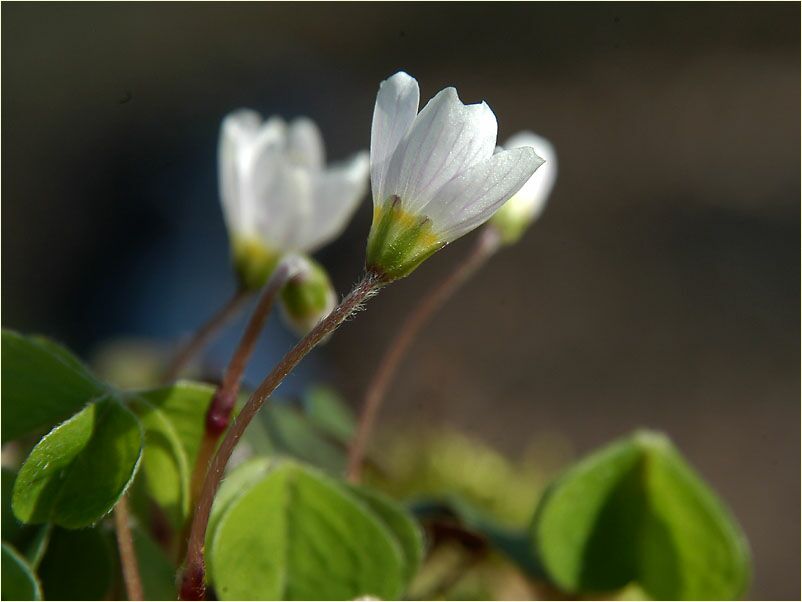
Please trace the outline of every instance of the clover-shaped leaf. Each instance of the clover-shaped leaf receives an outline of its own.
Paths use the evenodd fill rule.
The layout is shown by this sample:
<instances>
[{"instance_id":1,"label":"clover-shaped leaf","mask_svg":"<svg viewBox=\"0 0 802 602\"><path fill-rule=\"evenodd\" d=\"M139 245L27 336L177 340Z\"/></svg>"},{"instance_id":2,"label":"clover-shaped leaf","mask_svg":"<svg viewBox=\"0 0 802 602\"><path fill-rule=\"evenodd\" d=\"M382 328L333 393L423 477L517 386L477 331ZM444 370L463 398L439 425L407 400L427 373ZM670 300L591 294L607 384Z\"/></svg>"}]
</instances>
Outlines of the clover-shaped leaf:
<instances>
[{"instance_id":1,"label":"clover-shaped leaf","mask_svg":"<svg viewBox=\"0 0 802 602\"><path fill-rule=\"evenodd\" d=\"M550 578L563 590L572 593L590 593L616 590L635 582L653 599L734 599L743 595L749 579L749 556L744 537L733 518L713 493L686 463L670 442L663 435L640 432L590 455L568 471L551 486L540 503L531 532L537 555Z\"/></svg>"},{"instance_id":2,"label":"clover-shaped leaf","mask_svg":"<svg viewBox=\"0 0 802 602\"><path fill-rule=\"evenodd\" d=\"M140 423L132 413L114 398L107 397L89 404L82 410L47 434L35 447L19 471L13 490L12 507L17 518L26 523L50 522L68 528L80 528L93 524L111 510L133 479L142 453L143 435Z\"/></svg>"},{"instance_id":3,"label":"clover-shaped leaf","mask_svg":"<svg viewBox=\"0 0 802 602\"><path fill-rule=\"evenodd\" d=\"M349 599L369 595L385 599L395 599L401 594L405 581L406 565L401 547L392 532L374 512L345 486L317 471L291 461L282 461L272 466L262 478L228 504L216 526L209 548L212 583L220 599L270 599L274 600ZM254 476L260 467L254 464L254 472L245 476Z\"/></svg>"}]
</instances>

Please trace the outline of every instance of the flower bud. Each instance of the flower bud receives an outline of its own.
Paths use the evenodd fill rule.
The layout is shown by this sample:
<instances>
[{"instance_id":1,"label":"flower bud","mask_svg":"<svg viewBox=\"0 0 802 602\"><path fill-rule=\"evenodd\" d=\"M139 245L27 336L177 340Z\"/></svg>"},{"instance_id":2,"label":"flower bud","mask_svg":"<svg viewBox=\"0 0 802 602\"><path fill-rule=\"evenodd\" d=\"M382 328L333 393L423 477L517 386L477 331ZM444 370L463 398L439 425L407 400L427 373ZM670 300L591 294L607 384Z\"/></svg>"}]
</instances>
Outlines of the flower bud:
<instances>
[{"instance_id":1,"label":"flower bud","mask_svg":"<svg viewBox=\"0 0 802 602\"><path fill-rule=\"evenodd\" d=\"M503 149L521 148L526 146L534 148L537 154L546 161L523 186L519 191L515 194L494 214L489 223L499 230L503 244L512 244L518 241L531 224L539 217L544 208L555 182L557 171L557 159L553 146L545 139L530 132L521 132L508 140Z\"/></svg>"},{"instance_id":2,"label":"flower bud","mask_svg":"<svg viewBox=\"0 0 802 602\"><path fill-rule=\"evenodd\" d=\"M297 275L287 281L280 295L280 303L285 321L299 336L304 336L311 330L337 306L337 295L324 268L309 257L298 256L302 265Z\"/></svg>"}]
</instances>

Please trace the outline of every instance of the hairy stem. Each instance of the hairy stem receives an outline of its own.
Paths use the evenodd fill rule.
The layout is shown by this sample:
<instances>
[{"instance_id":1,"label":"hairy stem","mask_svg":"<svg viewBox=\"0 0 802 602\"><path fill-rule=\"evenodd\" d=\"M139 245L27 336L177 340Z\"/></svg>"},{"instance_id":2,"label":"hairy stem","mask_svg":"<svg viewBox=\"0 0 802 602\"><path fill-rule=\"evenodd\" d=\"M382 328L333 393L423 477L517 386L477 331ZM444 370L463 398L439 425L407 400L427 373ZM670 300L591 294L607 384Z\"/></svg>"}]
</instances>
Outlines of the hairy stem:
<instances>
[{"instance_id":1,"label":"hairy stem","mask_svg":"<svg viewBox=\"0 0 802 602\"><path fill-rule=\"evenodd\" d=\"M205 596L205 573L203 547L213 500L218 489L226 466L236 445L251 421L265 402L292 369L326 336L331 333L378 291L382 284L381 280L373 274L367 274L333 311L291 349L257 388L232 423L214 457L207 472L192 522L180 595L182 600L202 600Z\"/></svg>"},{"instance_id":2,"label":"hairy stem","mask_svg":"<svg viewBox=\"0 0 802 602\"><path fill-rule=\"evenodd\" d=\"M219 439L228 427L236 401L244 371L252 354L259 335L263 329L278 294L287 281L297 275L298 268L292 259L282 261L275 269L263 288L258 302L250 318L237 347L225 371L221 384L216 391L206 413L204 438L201 443L192 476L190 489L192 506L199 496L208 465Z\"/></svg>"},{"instance_id":3,"label":"hairy stem","mask_svg":"<svg viewBox=\"0 0 802 602\"><path fill-rule=\"evenodd\" d=\"M250 296L250 291L240 288L230 299L193 334L192 338L182 345L165 372L163 378L164 383L173 382L181 373L195 356L201 352L213 339L223 326L237 314Z\"/></svg>"},{"instance_id":4,"label":"hairy stem","mask_svg":"<svg viewBox=\"0 0 802 602\"><path fill-rule=\"evenodd\" d=\"M140 601L144 599L138 563L134 547L133 540L130 528L127 495L122 495L114 509L114 518L116 535L121 563L123 578L125 585L128 600L135 601Z\"/></svg>"},{"instance_id":5,"label":"hairy stem","mask_svg":"<svg viewBox=\"0 0 802 602\"><path fill-rule=\"evenodd\" d=\"M361 478L362 465L368 441L381 405L388 389L400 365L411 345L422 328L436 311L497 251L501 243L499 232L492 226L486 226L482 230L473 249L449 276L440 282L422 298L420 302L407 317L383 356L373 377L366 390L355 434L349 448L347 471L347 477L350 482L358 483Z\"/></svg>"}]
</instances>

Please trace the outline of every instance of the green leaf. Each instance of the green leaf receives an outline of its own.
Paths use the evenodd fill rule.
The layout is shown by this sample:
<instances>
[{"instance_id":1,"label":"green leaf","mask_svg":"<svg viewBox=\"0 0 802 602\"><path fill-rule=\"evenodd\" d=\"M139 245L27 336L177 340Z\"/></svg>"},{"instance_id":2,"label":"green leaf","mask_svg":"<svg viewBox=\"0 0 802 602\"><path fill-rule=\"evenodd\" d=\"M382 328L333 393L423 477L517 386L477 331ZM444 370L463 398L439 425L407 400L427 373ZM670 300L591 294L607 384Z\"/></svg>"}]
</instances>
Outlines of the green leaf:
<instances>
[{"instance_id":1,"label":"green leaf","mask_svg":"<svg viewBox=\"0 0 802 602\"><path fill-rule=\"evenodd\" d=\"M303 396L303 403L305 412L310 422L323 432L332 436L339 441L349 443L356 427L356 421L353 413L336 391L328 387L317 386L309 389Z\"/></svg>"},{"instance_id":2,"label":"green leaf","mask_svg":"<svg viewBox=\"0 0 802 602\"><path fill-rule=\"evenodd\" d=\"M608 446L584 459L555 482L541 501L533 523L532 535L537 554L550 577L563 590L574 593L612 591L635 582L654 599L735 599L743 594L749 580L749 556L744 536L731 515L663 435L640 432Z\"/></svg>"},{"instance_id":3,"label":"green leaf","mask_svg":"<svg viewBox=\"0 0 802 602\"><path fill-rule=\"evenodd\" d=\"M307 417L301 412L285 403L271 403L263 409L264 418L269 437L280 453L308 462L333 474L342 474L346 466L345 447L337 444L311 424Z\"/></svg>"},{"instance_id":4,"label":"green leaf","mask_svg":"<svg viewBox=\"0 0 802 602\"><path fill-rule=\"evenodd\" d=\"M0 496L2 512L2 522L1 527L3 540L7 541L15 545L19 543L18 538L26 527L14 516L11 506L11 495L8 495L13 489L16 478L16 473L8 468L3 467L1 485L4 495Z\"/></svg>"},{"instance_id":5,"label":"green leaf","mask_svg":"<svg viewBox=\"0 0 802 602\"><path fill-rule=\"evenodd\" d=\"M205 415L209 404L215 392L215 388L209 385L187 381L180 381L175 384L157 389L139 392L134 395L143 399L151 405L161 411L173 427L185 451L187 462L190 467L194 466L201 440L205 431Z\"/></svg>"},{"instance_id":6,"label":"green leaf","mask_svg":"<svg viewBox=\"0 0 802 602\"><path fill-rule=\"evenodd\" d=\"M3 329L2 334L2 423L0 430L4 442L50 427L66 418L81 408L86 402L107 392L106 386L97 381L75 357L62 347L51 341L38 337L25 337L13 331Z\"/></svg>"},{"instance_id":7,"label":"green leaf","mask_svg":"<svg viewBox=\"0 0 802 602\"><path fill-rule=\"evenodd\" d=\"M164 510L174 527L180 528L188 516L190 500L190 481L192 468L189 464L186 450L179 436L176 428L165 412L149 403L143 398L135 398L130 401L129 407L139 418L144 428L145 443L142 459L142 471L148 493Z\"/></svg>"},{"instance_id":8,"label":"green leaf","mask_svg":"<svg viewBox=\"0 0 802 602\"><path fill-rule=\"evenodd\" d=\"M215 532L210 550L212 583L219 598L225 600L249 599L294 600L327 599L353 599L367 594L384 599L396 599L402 592L405 568L401 550L391 533L370 510L342 485L318 472L286 460L273 468L259 482L233 501L223 515Z\"/></svg>"},{"instance_id":9,"label":"green leaf","mask_svg":"<svg viewBox=\"0 0 802 602\"><path fill-rule=\"evenodd\" d=\"M89 405L80 412L54 429L37 444L21 468L14 486L12 504L15 516L26 523L40 523L49 521L66 528L79 528L91 525L110 511L133 479L140 459L143 443L142 429L138 420L129 410L113 399L106 399Z\"/></svg>"},{"instance_id":10,"label":"green leaf","mask_svg":"<svg viewBox=\"0 0 802 602\"><path fill-rule=\"evenodd\" d=\"M176 569L171 563L163 549L141 528L135 526L132 533L145 600L173 600L177 599Z\"/></svg>"},{"instance_id":11,"label":"green leaf","mask_svg":"<svg viewBox=\"0 0 802 602\"><path fill-rule=\"evenodd\" d=\"M106 599L113 581L115 551L109 535L99 527L90 529L70 530L53 528L48 548L39 567L39 572L45 599L56 600L101 600Z\"/></svg>"},{"instance_id":12,"label":"green leaf","mask_svg":"<svg viewBox=\"0 0 802 602\"><path fill-rule=\"evenodd\" d=\"M373 511L395 537L401 548L404 558L404 582L409 583L418 571L422 560L424 545L423 533L418 524L406 510L392 499L376 491L365 487L349 486L350 490Z\"/></svg>"},{"instance_id":13,"label":"green leaf","mask_svg":"<svg viewBox=\"0 0 802 602\"><path fill-rule=\"evenodd\" d=\"M211 545L212 539L220 520L233 502L263 479L274 463L270 458L258 457L246 461L226 474L215 497L207 528L207 548Z\"/></svg>"},{"instance_id":14,"label":"green leaf","mask_svg":"<svg viewBox=\"0 0 802 602\"><path fill-rule=\"evenodd\" d=\"M39 582L33 570L26 560L12 547L3 541L2 546L2 561L1 565L2 595L2 600L41 600L42 596Z\"/></svg>"}]
</instances>

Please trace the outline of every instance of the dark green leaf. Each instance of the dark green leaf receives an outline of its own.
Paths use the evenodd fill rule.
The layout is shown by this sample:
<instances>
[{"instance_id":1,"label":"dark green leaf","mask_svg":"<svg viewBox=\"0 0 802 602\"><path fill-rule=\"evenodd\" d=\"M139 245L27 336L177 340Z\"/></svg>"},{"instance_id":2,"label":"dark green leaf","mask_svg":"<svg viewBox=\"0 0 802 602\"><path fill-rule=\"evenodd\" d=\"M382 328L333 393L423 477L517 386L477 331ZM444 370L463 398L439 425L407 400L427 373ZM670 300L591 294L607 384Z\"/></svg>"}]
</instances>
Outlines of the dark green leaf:
<instances>
[{"instance_id":1,"label":"dark green leaf","mask_svg":"<svg viewBox=\"0 0 802 602\"><path fill-rule=\"evenodd\" d=\"M292 462L282 462L248 490L231 502L221 518L210 547L212 583L220 599L269 599L273 600L350 599L371 594L383 599L396 599L401 593L404 580L404 563L401 550L391 533L368 509L343 486L322 474Z\"/></svg>"},{"instance_id":2,"label":"dark green leaf","mask_svg":"<svg viewBox=\"0 0 802 602\"><path fill-rule=\"evenodd\" d=\"M25 527L14 515L11 506L11 497L10 493L13 489L16 478L16 473L8 468L2 467L2 488L3 494L1 498L2 502L2 534L3 540L15 545L19 544L18 538Z\"/></svg>"},{"instance_id":3,"label":"dark green leaf","mask_svg":"<svg viewBox=\"0 0 802 602\"><path fill-rule=\"evenodd\" d=\"M142 528L134 528L132 532L136 554L138 559L138 566L145 600L173 600L177 599L176 569L171 563L163 549L158 546Z\"/></svg>"},{"instance_id":4,"label":"dark green leaf","mask_svg":"<svg viewBox=\"0 0 802 602\"><path fill-rule=\"evenodd\" d=\"M271 440L280 453L308 462L333 474L341 474L345 470L346 462L345 447L338 444L315 427L302 412L284 403L270 403L263 411L265 423Z\"/></svg>"},{"instance_id":5,"label":"dark green leaf","mask_svg":"<svg viewBox=\"0 0 802 602\"><path fill-rule=\"evenodd\" d=\"M349 442L355 430L356 422L353 413L340 396L330 387L317 386L309 389L303 396L303 402L305 413L312 424L323 432L328 434L341 442Z\"/></svg>"},{"instance_id":6,"label":"dark green leaf","mask_svg":"<svg viewBox=\"0 0 802 602\"><path fill-rule=\"evenodd\" d=\"M90 400L106 393L106 387L95 379L81 363L66 350L55 343L39 337L25 337L13 331L2 330L2 424L0 428L3 443L42 429L47 429L70 416Z\"/></svg>"},{"instance_id":7,"label":"dark green leaf","mask_svg":"<svg viewBox=\"0 0 802 602\"><path fill-rule=\"evenodd\" d=\"M583 593L617 590L635 581L654 599L733 599L743 595L749 578L749 559L744 537L727 510L689 466L665 437L651 433L637 433L591 455L571 469L554 483L540 504L533 524L532 533L537 553L550 577L565 591Z\"/></svg>"},{"instance_id":8,"label":"dark green leaf","mask_svg":"<svg viewBox=\"0 0 802 602\"><path fill-rule=\"evenodd\" d=\"M2 595L2 600L42 600L41 589L38 580L33 570L25 559L12 547L3 541L2 546L2 561L1 565Z\"/></svg>"},{"instance_id":9,"label":"dark green leaf","mask_svg":"<svg viewBox=\"0 0 802 602\"><path fill-rule=\"evenodd\" d=\"M404 583L409 583L418 571L423 555L424 542L422 532L416 521L407 513L405 509L390 498L374 490L363 487L350 486L351 491L368 506L394 535L404 554Z\"/></svg>"},{"instance_id":10,"label":"dark green leaf","mask_svg":"<svg viewBox=\"0 0 802 602\"><path fill-rule=\"evenodd\" d=\"M39 442L21 468L13 490L12 507L17 518L27 523L41 523L49 521L68 528L79 528L91 525L110 511L133 478L142 452L143 436L139 421L130 411L112 398L90 404L80 412L54 429Z\"/></svg>"},{"instance_id":11,"label":"dark green leaf","mask_svg":"<svg viewBox=\"0 0 802 602\"><path fill-rule=\"evenodd\" d=\"M45 599L56 600L105 600L110 589L115 568L113 561L115 554L111 536L100 527L90 529L72 530L53 528L49 545L40 565L39 570Z\"/></svg>"}]
</instances>

